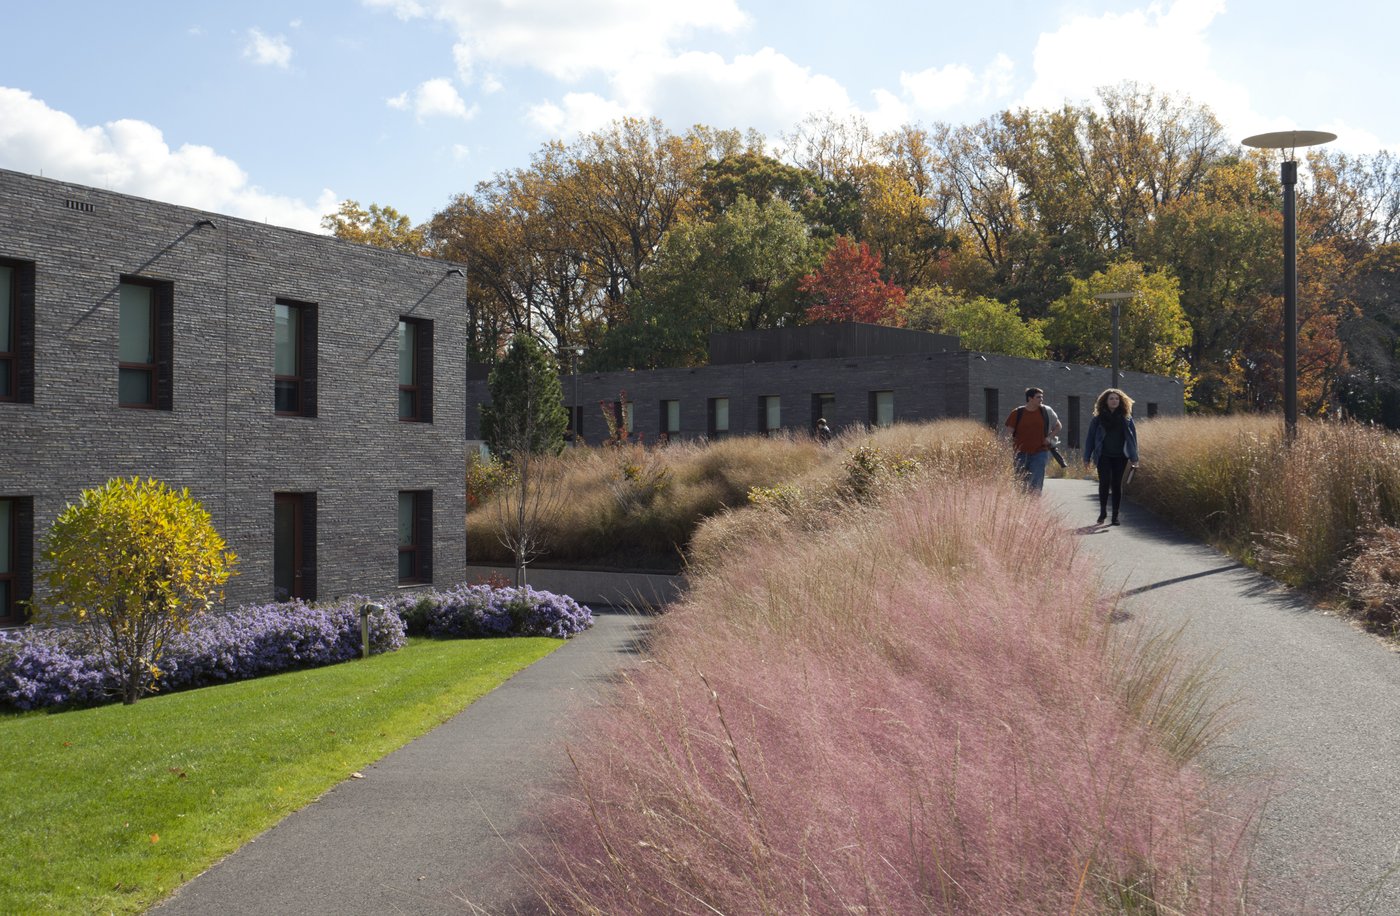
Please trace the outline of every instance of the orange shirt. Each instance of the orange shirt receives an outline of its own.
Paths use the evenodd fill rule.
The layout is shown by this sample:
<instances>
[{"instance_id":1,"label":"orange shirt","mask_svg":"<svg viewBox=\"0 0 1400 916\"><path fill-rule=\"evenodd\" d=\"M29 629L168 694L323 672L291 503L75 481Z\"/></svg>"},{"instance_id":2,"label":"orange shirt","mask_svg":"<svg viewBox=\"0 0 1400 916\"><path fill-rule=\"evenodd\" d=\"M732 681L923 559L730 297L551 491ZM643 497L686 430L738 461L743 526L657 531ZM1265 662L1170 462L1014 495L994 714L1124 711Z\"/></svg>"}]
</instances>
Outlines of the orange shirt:
<instances>
[{"instance_id":1,"label":"orange shirt","mask_svg":"<svg viewBox=\"0 0 1400 916\"><path fill-rule=\"evenodd\" d=\"M1004 425L1014 430L1012 438L1015 451L1027 454L1034 454L1046 450L1045 439L1047 435L1044 415L1038 406L1037 408L1016 408L1023 413L1018 425L1016 419L1017 411L1012 411Z\"/></svg>"}]
</instances>

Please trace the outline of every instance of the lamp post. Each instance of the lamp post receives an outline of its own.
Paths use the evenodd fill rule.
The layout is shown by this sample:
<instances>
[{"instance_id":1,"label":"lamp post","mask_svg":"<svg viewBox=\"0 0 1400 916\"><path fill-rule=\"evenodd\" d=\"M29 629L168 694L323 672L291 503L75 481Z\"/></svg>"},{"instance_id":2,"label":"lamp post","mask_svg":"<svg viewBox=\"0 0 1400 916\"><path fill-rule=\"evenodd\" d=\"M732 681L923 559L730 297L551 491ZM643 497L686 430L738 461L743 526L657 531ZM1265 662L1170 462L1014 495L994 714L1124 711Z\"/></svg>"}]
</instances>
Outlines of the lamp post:
<instances>
[{"instance_id":1,"label":"lamp post","mask_svg":"<svg viewBox=\"0 0 1400 916\"><path fill-rule=\"evenodd\" d=\"M1120 305L1122 300L1133 298L1138 293L1130 291L1117 291L1096 294L1092 297L1098 300L1111 302L1112 306L1111 317L1111 369L1110 388L1119 388L1120 344Z\"/></svg>"},{"instance_id":2,"label":"lamp post","mask_svg":"<svg viewBox=\"0 0 1400 916\"><path fill-rule=\"evenodd\" d=\"M1297 434L1297 302L1295 189L1297 180L1296 148L1325 144L1336 139L1336 134L1320 131L1293 130L1264 133L1245 138L1242 142L1246 146L1263 149L1275 149L1285 152L1286 156L1281 165L1281 180L1284 192L1283 208L1284 278L1284 313L1283 393L1286 440L1291 443Z\"/></svg>"},{"instance_id":3,"label":"lamp post","mask_svg":"<svg viewBox=\"0 0 1400 916\"><path fill-rule=\"evenodd\" d=\"M579 402L579 377L578 372L579 362L587 349L581 346L575 346L571 351L574 387L573 405L571 423L573 430L573 444L576 448L580 444L582 407Z\"/></svg>"}]
</instances>

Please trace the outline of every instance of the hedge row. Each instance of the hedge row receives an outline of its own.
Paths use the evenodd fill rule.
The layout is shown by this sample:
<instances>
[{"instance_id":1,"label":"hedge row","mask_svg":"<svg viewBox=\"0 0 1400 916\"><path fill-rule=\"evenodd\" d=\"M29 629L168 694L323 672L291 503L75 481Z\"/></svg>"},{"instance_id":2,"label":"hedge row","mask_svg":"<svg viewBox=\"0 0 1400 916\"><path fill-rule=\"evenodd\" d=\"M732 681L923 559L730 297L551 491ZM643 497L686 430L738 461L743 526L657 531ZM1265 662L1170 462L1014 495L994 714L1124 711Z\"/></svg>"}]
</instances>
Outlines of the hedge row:
<instances>
[{"instance_id":1,"label":"hedge row","mask_svg":"<svg viewBox=\"0 0 1400 916\"><path fill-rule=\"evenodd\" d=\"M231 612L207 615L196 621L189 632L172 638L161 660L157 688L163 692L257 677L291 670L333 664L356 658L361 650L360 610L370 599L351 595L334 603L310 605L298 601L241 607ZM592 626L592 613L571 598L540 591L478 585L440 591L418 592L377 603L383 610L369 615L369 650L374 655L403 647L408 632L443 637L550 636L565 639ZM121 680L111 662L81 629L35 627L0 632L0 704L23 710L52 706L96 704L117 699Z\"/></svg>"}]
</instances>

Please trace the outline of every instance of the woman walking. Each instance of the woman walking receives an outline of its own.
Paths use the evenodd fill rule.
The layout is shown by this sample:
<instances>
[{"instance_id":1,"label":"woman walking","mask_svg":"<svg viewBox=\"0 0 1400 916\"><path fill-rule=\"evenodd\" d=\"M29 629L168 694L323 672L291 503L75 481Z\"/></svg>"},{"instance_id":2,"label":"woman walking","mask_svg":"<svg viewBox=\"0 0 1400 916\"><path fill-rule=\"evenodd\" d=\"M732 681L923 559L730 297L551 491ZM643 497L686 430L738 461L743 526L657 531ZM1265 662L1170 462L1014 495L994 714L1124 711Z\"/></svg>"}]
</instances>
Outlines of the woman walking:
<instances>
[{"instance_id":1,"label":"woman walking","mask_svg":"<svg viewBox=\"0 0 1400 916\"><path fill-rule=\"evenodd\" d=\"M1096 523L1103 524L1107 516L1111 496L1112 525L1118 525L1124 472L1130 464L1135 469L1139 463L1137 436L1132 416L1133 400L1118 388L1110 388L1103 391L1095 401L1092 418L1087 431L1084 454L1086 465L1095 465L1098 471L1100 512Z\"/></svg>"}]
</instances>

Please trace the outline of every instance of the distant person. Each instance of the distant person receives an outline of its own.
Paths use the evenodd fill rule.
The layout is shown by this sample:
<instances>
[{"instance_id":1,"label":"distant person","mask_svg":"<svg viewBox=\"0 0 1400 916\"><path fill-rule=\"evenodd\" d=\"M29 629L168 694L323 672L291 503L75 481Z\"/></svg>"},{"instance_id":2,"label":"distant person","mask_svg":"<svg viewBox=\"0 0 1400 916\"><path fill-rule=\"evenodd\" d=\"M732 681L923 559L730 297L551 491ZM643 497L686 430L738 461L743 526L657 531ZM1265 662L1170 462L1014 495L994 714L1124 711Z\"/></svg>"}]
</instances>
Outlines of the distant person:
<instances>
[{"instance_id":1,"label":"distant person","mask_svg":"<svg viewBox=\"0 0 1400 916\"><path fill-rule=\"evenodd\" d=\"M1111 525L1118 526L1124 474L1128 467L1138 468L1139 458L1136 429L1132 417L1133 400L1118 388L1110 388L1103 391L1095 401L1092 418L1087 430L1084 453L1086 465L1096 465L1098 473L1100 512L1096 523L1103 524L1108 515L1110 499L1112 512Z\"/></svg>"},{"instance_id":2,"label":"distant person","mask_svg":"<svg viewBox=\"0 0 1400 916\"><path fill-rule=\"evenodd\" d=\"M1044 404L1044 392L1041 388L1031 387L1025 390L1026 404L1012 411L1004 424L1014 449L1014 466L1017 476L1029 490L1038 493L1042 491L1045 473L1051 448L1061 427L1061 422L1053 410Z\"/></svg>"},{"instance_id":3,"label":"distant person","mask_svg":"<svg viewBox=\"0 0 1400 916\"><path fill-rule=\"evenodd\" d=\"M817 420L815 428L815 435L818 441L824 445L830 442L832 438L832 432L825 417Z\"/></svg>"}]
</instances>

